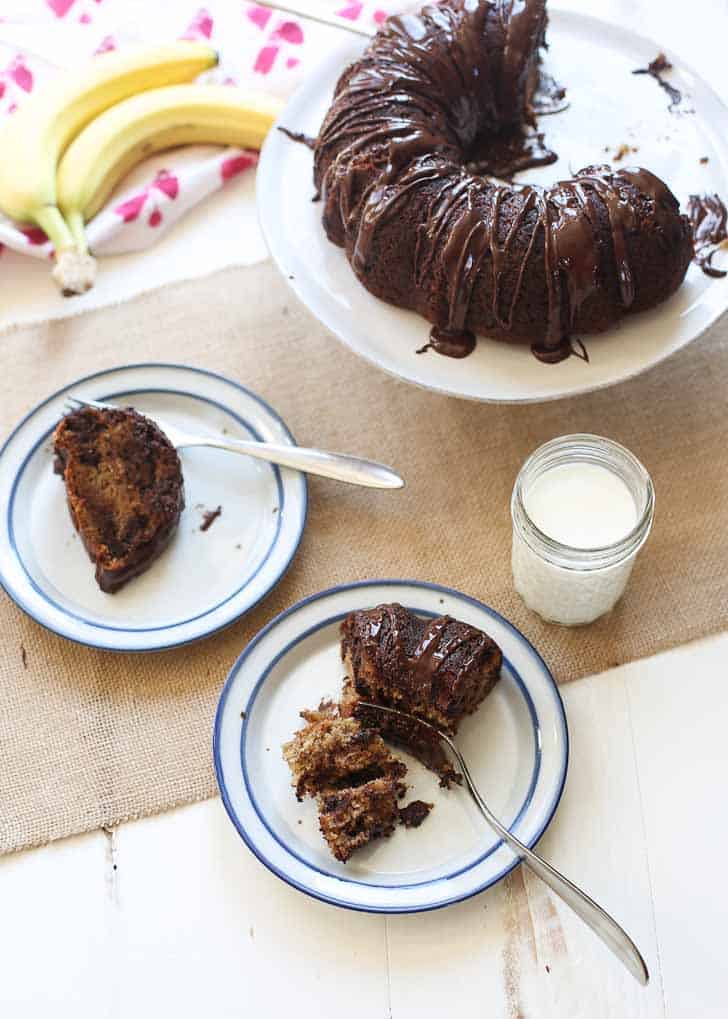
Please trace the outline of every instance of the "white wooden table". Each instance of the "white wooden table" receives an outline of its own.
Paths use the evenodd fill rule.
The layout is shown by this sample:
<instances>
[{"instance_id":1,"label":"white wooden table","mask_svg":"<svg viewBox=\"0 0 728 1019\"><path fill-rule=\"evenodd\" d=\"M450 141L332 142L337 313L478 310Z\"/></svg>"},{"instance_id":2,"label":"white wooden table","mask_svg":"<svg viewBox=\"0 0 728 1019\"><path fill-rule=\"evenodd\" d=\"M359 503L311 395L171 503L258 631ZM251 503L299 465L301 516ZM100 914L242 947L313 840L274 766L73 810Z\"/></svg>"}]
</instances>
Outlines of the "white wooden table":
<instances>
[{"instance_id":1,"label":"white wooden table","mask_svg":"<svg viewBox=\"0 0 728 1019\"><path fill-rule=\"evenodd\" d=\"M728 847L725 782L728 769L728 634L563 687L573 749L567 786L555 820L540 843L541 851L614 913L641 946L653 975L648 989L639 988L591 934L536 879L518 869L500 885L460 905L428 914L387 918L343 911L308 899L269 874L240 842L217 800L0 859L0 1017L11 1019L142 1019L158 1015L185 1019L297 1015L297 1019L426 1019L448 1015L462 1019L709 1019L728 1016L728 968L725 953L728 894L722 872ZM671 0L590 0L587 10L656 37L685 55L728 99L727 0L691 0L689 7Z\"/></svg>"},{"instance_id":2,"label":"white wooden table","mask_svg":"<svg viewBox=\"0 0 728 1019\"><path fill-rule=\"evenodd\" d=\"M564 798L539 849L622 921L643 950L653 977L648 989L641 989L591 934L539 881L519 868L500 885L460 905L426 914L386 918L336 909L305 897L265 871L240 841L217 800L0 859L0 1016L16 1019L142 1019L157 1015L184 1019L297 1015L298 1019L425 1019L443 1015L466 1019L723 1019L728 1013L728 967L724 958L728 891L722 873L728 846L725 783L728 772L728 633L562 687L570 726L572 755Z\"/></svg>"}]
</instances>

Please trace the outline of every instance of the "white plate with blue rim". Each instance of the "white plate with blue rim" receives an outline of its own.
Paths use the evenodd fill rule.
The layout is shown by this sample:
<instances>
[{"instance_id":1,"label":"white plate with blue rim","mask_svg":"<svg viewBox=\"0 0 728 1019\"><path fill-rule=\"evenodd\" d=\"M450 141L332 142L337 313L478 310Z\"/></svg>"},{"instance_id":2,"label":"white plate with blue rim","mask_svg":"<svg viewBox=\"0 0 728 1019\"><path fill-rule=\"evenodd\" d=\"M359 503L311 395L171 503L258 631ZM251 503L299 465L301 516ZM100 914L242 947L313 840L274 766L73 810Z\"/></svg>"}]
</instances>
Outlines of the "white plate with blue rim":
<instances>
[{"instance_id":1,"label":"white plate with blue rim","mask_svg":"<svg viewBox=\"0 0 728 1019\"><path fill-rule=\"evenodd\" d=\"M0 583L17 605L40 624L68 639L104 649L133 652L161 650L201 639L231 624L265 596L284 574L298 547L306 521L307 487L304 474L222 451L199 448L180 451L186 503L174 540L148 570L111 596L96 586L94 569L70 520L62 481L53 471L52 432L65 411L66 394L120 404L192 432L294 444L293 436L276 412L260 397L231 380L204 370L175 364L142 364L115 368L73 381L38 405L17 426L0 451ZM206 515L220 507L221 512L205 530Z\"/></svg>"},{"instance_id":2,"label":"white plate with blue rim","mask_svg":"<svg viewBox=\"0 0 728 1019\"><path fill-rule=\"evenodd\" d=\"M550 823L562 793L568 766L568 730L562 702L554 681L542 658L525 637L493 609L469 596L436 584L402 580L372 580L336 587L303 600L273 619L242 652L227 678L217 710L213 750L217 779L227 813L247 846L276 875L299 890L334 905L371 912L402 913L436 909L465 899L496 883L518 863L516 857L486 825L464 788L439 789L437 778L406 753L396 752L407 764L408 799L420 798L435 805L419 829L398 828L391 837L371 843L342 865L331 856L319 832L314 801L297 802L280 748L302 724L300 709L317 706L323 697L338 698L343 673L339 641L339 623L349 612L396 600L424 618L448 614L483 629L503 648L504 662L501 679L477 711L463 721L456 738L480 789L497 816L526 844L533 847Z\"/></svg>"},{"instance_id":3,"label":"white plate with blue rim","mask_svg":"<svg viewBox=\"0 0 728 1019\"><path fill-rule=\"evenodd\" d=\"M481 336L472 355L460 361L419 350L427 343L430 325L416 313L390 306L367 292L355 277L342 250L328 241L321 223L322 203L313 203L312 152L274 129L269 133L261 153L256 186L259 219L271 255L301 301L338 338L359 355L390 374L434 391L475 400L510 403L546 401L596 390L626 380L655 365L701 335L728 309L728 279L710 279L693 263L677 293L655 309L630 316L605 334L584 337L590 363L574 357L553 366L536 361L527 345L507 344ZM549 2L547 69L567 88L568 110L539 120L548 145L561 157L555 164L518 173L515 181L549 185L590 164L609 162L622 166L638 163L664 178L685 210L689 194L711 192L728 197L728 109L704 77L657 41L579 11L560 9L556 2ZM279 125L315 137L331 101L336 82L347 65L361 55L366 39L348 39L313 70L279 117ZM670 113L668 97L649 75L634 76L633 70L645 67L662 50L673 65L669 80L685 97L677 113ZM728 269L728 251L716 254L716 264ZM625 144L631 150L621 162L615 156Z\"/></svg>"}]
</instances>

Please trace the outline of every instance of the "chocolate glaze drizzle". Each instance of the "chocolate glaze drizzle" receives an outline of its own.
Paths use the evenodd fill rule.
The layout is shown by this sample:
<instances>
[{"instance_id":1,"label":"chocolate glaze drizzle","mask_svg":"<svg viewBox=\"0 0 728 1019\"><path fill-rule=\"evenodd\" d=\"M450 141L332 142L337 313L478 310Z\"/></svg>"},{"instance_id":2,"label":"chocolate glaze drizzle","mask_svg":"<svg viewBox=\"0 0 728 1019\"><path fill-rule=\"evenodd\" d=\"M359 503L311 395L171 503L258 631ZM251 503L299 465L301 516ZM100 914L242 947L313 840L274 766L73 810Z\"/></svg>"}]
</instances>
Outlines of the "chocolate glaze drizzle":
<instances>
[{"instance_id":1,"label":"chocolate glaze drizzle","mask_svg":"<svg viewBox=\"0 0 728 1019\"><path fill-rule=\"evenodd\" d=\"M418 645L411 657L410 662L413 686L429 693L439 669L456 650L464 645L470 638L469 631L446 638L446 631L453 621L451 617L443 616L433 620L427 625Z\"/></svg>"},{"instance_id":2,"label":"chocolate glaze drizzle","mask_svg":"<svg viewBox=\"0 0 728 1019\"><path fill-rule=\"evenodd\" d=\"M537 89L531 99L531 108L534 114L539 116L552 115L566 110L570 104L566 97L566 89L557 82L552 76L541 69Z\"/></svg>"},{"instance_id":3,"label":"chocolate glaze drizzle","mask_svg":"<svg viewBox=\"0 0 728 1019\"><path fill-rule=\"evenodd\" d=\"M667 59L664 53L660 52L654 60L650 62L646 68L640 68L633 71L633 75L649 75L655 79L659 85L667 94L670 100L668 108L669 112L676 112L683 98L681 91L674 86L662 76L663 72L671 70L673 66Z\"/></svg>"},{"instance_id":4,"label":"chocolate glaze drizzle","mask_svg":"<svg viewBox=\"0 0 728 1019\"><path fill-rule=\"evenodd\" d=\"M278 130L289 138L295 142L303 144L310 149L315 150L317 142L317 139L302 132L293 131L283 126L279 126Z\"/></svg>"},{"instance_id":5,"label":"chocolate glaze drizzle","mask_svg":"<svg viewBox=\"0 0 728 1019\"><path fill-rule=\"evenodd\" d=\"M714 278L722 278L728 275L727 271L712 266L712 258L718 248L728 237L728 209L717 194L707 194L705 195L690 195L688 203L688 217L691 224L695 252L694 259L705 274Z\"/></svg>"},{"instance_id":6,"label":"chocolate glaze drizzle","mask_svg":"<svg viewBox=\"0 0 728 1019\"><path fill-rule=\"evenodd\" d=\"M355 273L372 292L424 314L435 325L427 349L462 358L474 348L474 330L514 336L540 336L532 349L536 358L553 364L574 352L570 338L587 301L615 284L605 278L605 265L616 265L618 301L625 311L635 305L635 276L630 258L630 238L642 229L660 246L689 258L688 228L669 189L646 169L590 166L548 188L508 183L488 175L497 170L501 179L526 166L553 160L538 135L524 132L534 126L534 100L539 81L539 47L543 44L546 23L545 0L445 0L416 14L390 18L361 59L343 74L315 147L315 180L324 200L324 223L330 240L344 247ZM383 247L391 262L392 231L385 228L405 218L407 244L414 242L414 256L399 273L405 280L377 279ZM523 322L523 303L536 278L546 297L545 319ZM523 138L530 139L531 154L523 153ZM510 153L498 152L504 138Z\"/></svg>"},{"instance_id":7,"label":"chocolate glaze drizzle","mask_svg":"<svg viewBox=\"0 0 728 1019\"><path fill-rule=\"evenodd\" d=\"M635 189L653 199L658 229L662 207L668 216L667 187L647 170L629 169L614 171L603 165L580 170L573 180L561 181L547 189L534 185L512 186L470 176L463 171L443 186L417 239L415 284L422 287L433 274L447 281L448 313L444 326L433 326L429 347L450 356L464 356L475 347L466 326L475 282L488 262L492 276L490 313L498 328L510 330L527 268L539 235L543 238L543 265L548 297L548 321L544 343L531 346L534 356L546 363L557 363L574 353L569 338L580 308L596 288L601 259L601 242L596 228L599 204L606 208L622 304L628 310L635 298L634 278L628 257L626 235L636 227L636 215L632 200ZM363 210L356 252L363 265L376 228L382 221L387 211L379 205ZM528 245L518 254L514 253L514 241L527 218L534 222ZM501 224L505 199L510 201L509 220ZM515 283L506 297L505 278L512 278L515 270ZM512 206L514 193L521 199L514 216Z\"/></svg>"},{"instance_id":8,"label":"chocolate glaze drizzle","mask_svg":"<svg viewBox=\"0 0 728 1019\"><path fill-rule=\"evenodd\" d=\"M353 640L361 640L374 661L379 662L379 670L386 683L396 685L410 696L430 703L446 713L458 685L482 662L483 658L497 651L493 642L484 632L446 615L424 622L397 603L380 605L374 609L353 614ZM406 654L404 628L409 630L410 642L414 632L417 644L410 652ZM452 663L453 656L465 646L468 651L460 657L456 668ZM443 674L449 669L452 674L447 682ZM374 696L374 691L368 691L368 696ZM393 667L386 662L396 662Z\"/></svg>"},{"instance_id":9,"label":"chocolate glaze drizzle","mask_svg":"<svg viewBox=\"0 0 728 1019\"><path fill-rule=\"evenodd\" d=\"M475 333L467 329L457 330L449 330L437 326L433 326L430 333L430 338L427 344L417 350L417 355L431 349L444 356L461 359L469 355L475 349L476 341Z\"/></svg>"}]
</instances>

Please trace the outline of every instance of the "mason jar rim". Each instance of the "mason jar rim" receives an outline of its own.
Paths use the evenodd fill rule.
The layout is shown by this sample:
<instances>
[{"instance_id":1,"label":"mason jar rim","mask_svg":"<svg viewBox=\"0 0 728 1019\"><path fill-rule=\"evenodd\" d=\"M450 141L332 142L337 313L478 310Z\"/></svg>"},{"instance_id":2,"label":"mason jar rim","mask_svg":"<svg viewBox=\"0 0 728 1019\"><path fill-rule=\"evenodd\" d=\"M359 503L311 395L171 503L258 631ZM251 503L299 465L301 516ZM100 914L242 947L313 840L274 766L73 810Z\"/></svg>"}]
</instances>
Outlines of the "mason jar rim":
<instances>
[{"instance_id":1,"label":"mason jar rim","mask_svg":"<svg viewBox=\"0 0 728 1019\"><path fill-rule=\"evenodd\" d=\"M586 433L575 433L553 439L537 448L524 462L515 481L511 501L511 514L514 527L522 539L542 558L565 569L578 570L600 570L616 566L637 554L649 535L654 517L655 497L652 480L644 466L628 449L617 442L602 436ZM614 543L588 548L577 548L549 536L536 525L527 512L524 500L524 490L528 481L533 481L555 466L575 462L595 463L613 472L628 486L640 515L638 521L628 534ZM640 489L641 500L637 498L636 488Z\"/></svg>"}]
</instances>

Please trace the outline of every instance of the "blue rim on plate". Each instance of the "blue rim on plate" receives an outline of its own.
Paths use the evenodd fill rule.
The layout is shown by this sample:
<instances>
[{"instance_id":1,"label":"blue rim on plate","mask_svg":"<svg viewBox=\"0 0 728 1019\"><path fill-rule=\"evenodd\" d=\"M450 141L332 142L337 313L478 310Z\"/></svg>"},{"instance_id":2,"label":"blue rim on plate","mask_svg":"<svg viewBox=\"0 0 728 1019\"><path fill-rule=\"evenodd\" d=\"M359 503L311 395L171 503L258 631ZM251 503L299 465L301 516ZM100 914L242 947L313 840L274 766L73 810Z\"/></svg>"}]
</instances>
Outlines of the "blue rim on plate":
<instances>
[{"instance_id":1,"label":"blue rim on plate","mask_svg":"<svg viewBox=\"0 0 728 1019\"><path fill-rule=\"evenodd\" d=\"M411 580L370 580L335 586L300 601L274 618L245 648L230 671L220 697L214 726L213 752L216 777L226 811L245 844L266 867L292 887L328 903L364 912L391 913L419 912L440 908L471 897L500 880L519 862L499 839L483 854L443 876L419 882L381 885L325 870L303 857L273 830L253 788L245 761L246 740L256 700L275 666L299 643L354 609L376 603L363 597L367 589L409 589L423 594L447 595L456 603L477 608L499 631L499 643L510 643L516 654L526 656L527 669L533 673L525 680L509 659L504 647L504 672L519 686L534 728L535 765L526 796L508 824L515 831L529 810L541 767L541 730L528 682L538 685L540 701L547 704L556 737L549 745L551 772L548 802L525 841L530 847L536 844L554 815L564 787L569 757L568 729L563 704L552 675L539 653L511 623L483 602L441 585ZM308 619L313 625L293 625L288 639L275 644L276 631L308 608L320 609L321 618ZM484 878L476 874L487 859L505 853L510 857ZM331 614L323 603L342 594L352 599L352 603ZM470 880L469 886L449 895L447 885L453 885L456 879ZM366 901L368 891L391 896L388 903ZM250 674L239 681L242 672L261 647L262 651ZM426 888L440 894L415 901L412 896L425 895ZM421 615L437 613L419 606L409 605ZM409 896L407 904L395 901L403 892ZM230 725L230 737L223 736L223 725ZM229 759L222 742L228 740L230 748ZM235 690L235 704L231 704L231 695L239 682L241 688ZM239 728L237 746L233 746L237 724ZM354 899L346 890L359 889ZM241 805L247 817L239 816Z\"/></svg>"},{"instance_id":2,"label":"blue rim on plate","mask_svg":"<svg viewBox=\"0 0 728 1019\"><path fill-rule=\"evenodd\" d=\"M217 409L255 439L296 444L292 434L278 413L257 394L237 382L212 371L182 364L149 362L124 365L87 375L67 384L33 407L12 431L0 449L0 476L13 446L42 414L47 419L29 436L28 446L15 451L11 479L3 479L0 499L0 584L12 600L31 618L49 630L77 643L109 650L141 652L163 650L197 641L229 626L260 602L285 574L299 546L307 519L308 497L305 474L268 464L276 485L278 511L271 541L263 554L259 555L242 583L231 593L187 618L153 626L118 626L81 615L71 604L64 604L37 584L21 554L15 536L16 497L26 469L43 443L47 442L59 417L64 413L63 399L70 391L103 400L134 395L176 395ZM186 376L199 384L181 389ZM118 376L129 376L129 382L120 389ZM178 384L164 384L165 377L176 379ZM245 414L235 402L249 405Z\"/></svg>"},{"instance_id":3,"label":"blue rim on plate","mask_svg":"<svg viewBox=\"0 0 728 1019\"><path fill-rule=\"evenodd\" d=\"M240 751L240 764L246 789L252 805L261 822L275 840L292 855L318 873L331 877L339 876L310 863L283 842L268 824L264 811L255 794L245 759L245 741L251 714L256 698L267 678L278 662L298 644L316 632L333 623L340 623L347 613L340 613L322 621L315 626L305 631L283 648L272 660L258 680L247 702L246 715L241 728ZM509 829L517 826L531 802L541 768L541 748L538 739L538 722L533 701L520 675L504 655L504 666L517 685L526 704L533 728L535 751L534 765L527 790L514 818L508 824ZM448 877L456 877L480 863L498 849L502 842L498 841L483 854L460 870L454 871ZM430 879L426 881L398 885L398 887L418 887L441 879ZM364 884L368 887L392 887L388 885L377 885L371 882L352 881L356 884ZM421 611L420 615L435 619L435 613Z\"/></svg>"},{"instance_id":4,"label":"blue rim on plate","mask_svg":"<svg viewBox=\"0 0 728 1019\"><path fill-rule=\"evenodd\" d=\"M207 608L193 617L176 621L165 626L145 627L119 627L108 624L94 622L71 611L41 589L34 580L17 546L15 537L13 516L16 494L26 468L40 446L50 438L54 430L54 425L40 437L29 451L22 463L14 480L9 499L6 520L11 548L23 569L29 583L37 593L55 607L77 621L99 629L116 630L123 633L138 632L152 633L164 629L169 630L186 625L214 612L243 591L265 565L278 538L285 505L285 497L279 468L271 464L279 497L279 509L274 536L262 559L245 579L239 588L220 602ZM255 441L263 441L262 436L250 422L218 402L195 394L195 399L223 411L241 425ZM191 395L181 390L139 388L131 391L127 390L105 394L104 400L113 401L123 397L155 394L174 395L185 397Z\"/></svg>"}]
</instances>

